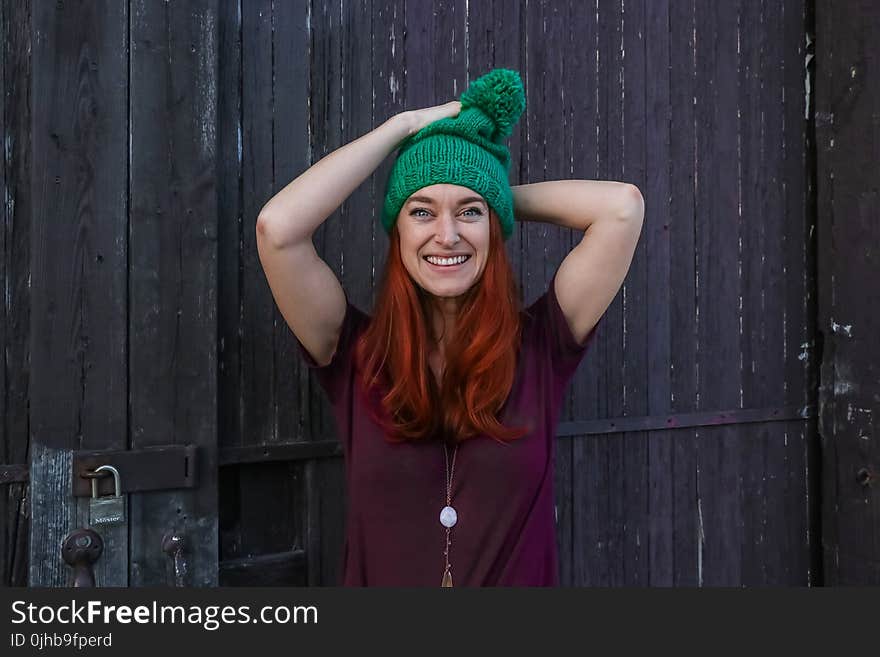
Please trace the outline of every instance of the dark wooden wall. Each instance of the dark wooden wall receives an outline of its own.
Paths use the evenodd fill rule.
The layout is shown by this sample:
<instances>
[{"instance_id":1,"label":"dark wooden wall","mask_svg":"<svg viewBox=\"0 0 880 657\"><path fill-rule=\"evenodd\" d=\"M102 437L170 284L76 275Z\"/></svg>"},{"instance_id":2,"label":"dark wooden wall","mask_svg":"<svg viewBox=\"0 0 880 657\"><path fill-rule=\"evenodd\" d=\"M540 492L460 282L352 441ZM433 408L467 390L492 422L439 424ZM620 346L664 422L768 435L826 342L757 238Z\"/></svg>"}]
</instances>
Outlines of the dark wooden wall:
<instances>
[{"instance_id":1,"label":"dark wooden wall","mask_svg":"<svg viewBox=\"0 0 880 657\"><path fill-rule=\"evenodd\" d=\"M480 2L341 2L299 4L247 3L221 21L239 21L221 52L221 72L241 84L227 86L221 98L241 111L242 157L225 171L223 212L241 208L241 277L220 293L227 348L221 360L221 404L230 415L221 425L221 445L228 457L221 488L223 559L302 548L309 555L308 582L334 581L342 536L340 459L287 460L278 443L328 439L333 429L328 408L297 354L261 275L253 239L253 221L264 200L307 166L401 110L445 102L461 93L469 80L494 66L514 67L522 73L528 95L527 112L511 140L513 183L560 178L598 178L631 181L643 189L648 207L644 235L624 288L610 309L604 335L576 377L560 428L557 494L563 581L567 584L736 585L816 583L815 486L815 353L809 150L805 82L807 11L804 1L689 3L687 2ZM370 310L388 242L376 219L389 161L317 231L315 243L357 306ZM578 236L549 225L522 225L508 244L527 300L539 294ZM265 445L275 464L231 465L247 445ZM220 134L231 135L239 126L233 109Z\"/></svg>"},{"instance_id":2,"label":"dark wooden wall","mask_svg":"<svg viewBox=\"0 0 880 657\"><path fill-rule=\"evenodd\" d=\"M696 585L821 584L816 408L817 366L811 99L806 87L813 37L809 0L705 2L671 0L575 2L357 1L33 2L33 18L21 3L3 2L4 62L4 187L22 200L6 204L3 261L7 293L1 329L7 348L2 464L25 463L28 435L49 460L77 447L196 443L207 449L202 488L193 492L132 495L127 583L138 585L164 579L156 535L169 526L194 533L198 563L186 584L334 584L339 574L345 511L342 465L329 406L294 349L293 338L274 304L257 257L254 226L259 209L271 195L317 160L400 111L457 99L470 80L493 67L517 68L525 81L528 108L511 140L513 184L571 177L635 182L646 198L645 230L624 287L608 311L604 332L574 379L558 430L557 515L563 585ZM314 241L356 305L370 311L388 243L377 218L390 159L319 229ZM579 236L553 225L524 223L507 244L527 302L538 296ZM21 483L5 487L2 540L6 581L23 521ZM77 512L68 508L55 521L33 517L44 558ZM9 91L30 75L34 102ZM32 577L56 583L61 576L32 565ZM34 71L23 47L32 38Z\"/></svg>"},{"instance_id":3,"label":"dark wooden wall","mask_svg":"<svg viewBox=\"0 0 880 657\"><path fill-rule=\"evenodd\" d=\"M817 323L824 340L819 396L822 412L820 430L823 452L823 495L822 516L825 580L830 585L880 584L880 374L880 260L877 253L880 242L880 92L877 81L880 64L880 5L870 2L818 3L816 22L818 28L816 82L817 93L816 126L818 197L819 310Z\"/></svg>"}]
</instances>

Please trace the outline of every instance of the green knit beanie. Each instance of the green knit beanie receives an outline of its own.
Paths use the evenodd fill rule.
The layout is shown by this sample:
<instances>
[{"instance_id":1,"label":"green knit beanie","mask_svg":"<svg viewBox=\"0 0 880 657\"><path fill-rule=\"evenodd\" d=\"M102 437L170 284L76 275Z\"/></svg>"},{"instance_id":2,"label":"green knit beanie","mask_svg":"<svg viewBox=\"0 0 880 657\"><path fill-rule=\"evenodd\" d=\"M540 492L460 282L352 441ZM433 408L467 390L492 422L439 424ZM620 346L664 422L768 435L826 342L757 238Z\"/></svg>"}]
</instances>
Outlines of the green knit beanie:
<instances>
[{"instance_id":1,"label":"green knit beanie","mask_svg":"<svg viewBox=\"0 0 880 657\"><path fill-rule=\"evenodd\" d=\"M525 107L525 97L521 76L514 70L497 68L474 80L460 97L461 110L457 116L435 121L400 143L396 160L389 175L382 214L382 224L389 234L401 208L411 194L426 186L444 183L464 186L480 194L498 215L505 241L512 234L514 223L512 194L508 179L510 152L503 142L511 133Z\"/></svg>"}]
</instances>

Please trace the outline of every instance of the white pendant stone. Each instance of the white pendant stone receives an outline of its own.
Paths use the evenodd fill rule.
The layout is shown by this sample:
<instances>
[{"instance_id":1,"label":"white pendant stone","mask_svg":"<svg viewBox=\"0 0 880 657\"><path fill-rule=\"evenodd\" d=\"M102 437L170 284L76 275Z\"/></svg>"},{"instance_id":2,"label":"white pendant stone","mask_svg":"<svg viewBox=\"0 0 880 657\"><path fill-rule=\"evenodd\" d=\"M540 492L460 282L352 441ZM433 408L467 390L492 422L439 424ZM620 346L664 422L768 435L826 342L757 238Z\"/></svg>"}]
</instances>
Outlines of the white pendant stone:
<instances>
[{"instance_id":1,"label":"white pendant stone","mask_svg":"<svg viewBox=\"0 0 880 657\"><path fill-rule=\"evenodd\" d=\"M450 528L454 526L457 522L457 513L453 507L449 506L445 506L440 513L440 521L443 526Z\"/></svg>"}]
</instances>

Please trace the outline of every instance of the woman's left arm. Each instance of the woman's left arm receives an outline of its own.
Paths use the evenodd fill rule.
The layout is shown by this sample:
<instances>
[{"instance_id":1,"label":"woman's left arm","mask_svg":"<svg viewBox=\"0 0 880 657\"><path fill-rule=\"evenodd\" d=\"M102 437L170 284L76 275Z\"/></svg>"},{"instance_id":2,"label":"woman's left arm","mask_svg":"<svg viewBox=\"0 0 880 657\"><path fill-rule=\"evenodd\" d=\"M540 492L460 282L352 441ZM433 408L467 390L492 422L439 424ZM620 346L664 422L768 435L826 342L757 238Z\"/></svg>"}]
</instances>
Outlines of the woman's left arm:
<instances>
[{"instance_id":1,"label":"woman's left arm","mask_svg":"<svg viewBox=\"0 0 880 657\"><path fill-rule=\"evenodd\" d=\"M616 296L628 272L641 232L645 210L644 198L635 185L615 181L559 180L512 187L515 217L521 220L546 222L582 231L584 235L559 266L555 282L555 292L560 306L577 341L582 343Z\"/></svg>"}]
</instances>

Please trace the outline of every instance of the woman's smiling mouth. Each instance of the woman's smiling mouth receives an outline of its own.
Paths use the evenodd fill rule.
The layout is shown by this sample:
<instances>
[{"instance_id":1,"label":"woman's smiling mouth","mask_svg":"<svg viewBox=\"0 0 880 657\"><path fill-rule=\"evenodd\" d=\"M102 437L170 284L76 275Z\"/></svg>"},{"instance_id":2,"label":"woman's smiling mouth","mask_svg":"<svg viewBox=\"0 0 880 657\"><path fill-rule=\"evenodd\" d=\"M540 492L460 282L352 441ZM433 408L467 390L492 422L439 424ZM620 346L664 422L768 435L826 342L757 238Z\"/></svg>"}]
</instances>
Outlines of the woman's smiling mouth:
<instances>
[{"instance_id":1,"label":"woman's smiling mouth","mask_svg":"<svg viewBox=\"0 0 880 657\"><path fill-rule=\"evenodd\" d=\"M470 255L446 258L442 257L428 256L422 258L429 264L431 269L440 272L450 272L459 270L467 261L471 259Z\"/></svg>"}]
</instances>

